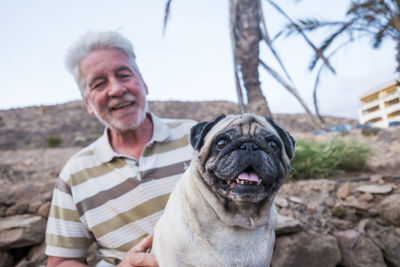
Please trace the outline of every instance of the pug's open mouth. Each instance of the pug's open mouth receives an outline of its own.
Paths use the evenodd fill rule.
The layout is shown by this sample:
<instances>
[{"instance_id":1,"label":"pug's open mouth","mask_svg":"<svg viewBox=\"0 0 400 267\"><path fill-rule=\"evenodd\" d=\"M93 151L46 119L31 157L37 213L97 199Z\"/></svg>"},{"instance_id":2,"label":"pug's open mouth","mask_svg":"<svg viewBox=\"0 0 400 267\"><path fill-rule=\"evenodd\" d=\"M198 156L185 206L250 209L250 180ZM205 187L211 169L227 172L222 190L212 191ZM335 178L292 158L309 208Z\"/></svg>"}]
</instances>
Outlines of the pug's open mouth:
<instances>
[{"instance_id":1,"label":"pug's open mouth","mask_svg":"<svg viewBox=\"0 0 400 267\"><path fill-rule=\"evenodd\" d=\"M216 177L215 182L217 187L217 191L224 196L230 198L235 199L239 199L253 201L258 201L266 197L276 189L277 178L268 177L264 175L264 177L259 174L250 166L245 169L239 172L231 178L224 178Z\"/></svg>"}]
</instances>

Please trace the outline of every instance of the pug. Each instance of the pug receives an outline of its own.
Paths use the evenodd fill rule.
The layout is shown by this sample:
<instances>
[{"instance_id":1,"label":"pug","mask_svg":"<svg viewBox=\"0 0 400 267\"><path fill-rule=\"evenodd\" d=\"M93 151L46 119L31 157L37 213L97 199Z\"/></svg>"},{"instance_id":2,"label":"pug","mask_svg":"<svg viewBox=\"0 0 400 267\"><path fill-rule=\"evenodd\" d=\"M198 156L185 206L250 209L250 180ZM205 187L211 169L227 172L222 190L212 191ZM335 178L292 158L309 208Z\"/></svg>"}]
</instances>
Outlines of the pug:
<instances>
[{"instance_id":1,"label":"pug","mask_svg":"<svg viewBox=\"0 0 400 267\"><path fill-rule=\"evenodd\" d=\"M249 114L242 115L222 115L209 122L201 122L191 129L190 142L194 149L196 155L172 192L163 214L155 226L152 252L153 250L160 267L192 266L269 266L275 240L274 228L278 212L273 204L275 196L291 169L290 162L294 155L295 141L290 134L279 126L271 119Z\"/></svg>"}]
</instances>

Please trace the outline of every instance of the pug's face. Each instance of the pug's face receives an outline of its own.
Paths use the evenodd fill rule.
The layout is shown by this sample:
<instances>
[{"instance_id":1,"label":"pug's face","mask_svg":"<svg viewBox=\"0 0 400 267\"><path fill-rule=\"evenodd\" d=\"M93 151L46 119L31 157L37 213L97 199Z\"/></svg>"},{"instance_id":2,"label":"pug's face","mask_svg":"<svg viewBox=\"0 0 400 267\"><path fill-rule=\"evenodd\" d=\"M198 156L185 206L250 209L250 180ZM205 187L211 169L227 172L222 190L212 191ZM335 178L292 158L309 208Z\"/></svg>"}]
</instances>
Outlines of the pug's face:
<instances>
[{"instance_id":1,"label":"pug's face","mask_svg":"<svg viewBox=\"0 0 400 267\"><path fill-rule=\"evenodd\" d=\"M271 120L251 114L221 116L210 122L200 123L192 128L191 137L191 143L198 152L199 164L198 168L204 180L213 192L221 197L237 202L244 202L259 203L274 196L279 189L290 170L290 160L293 156L295 142L288 132L278 126Z\"/></svg>"}]
</instances>

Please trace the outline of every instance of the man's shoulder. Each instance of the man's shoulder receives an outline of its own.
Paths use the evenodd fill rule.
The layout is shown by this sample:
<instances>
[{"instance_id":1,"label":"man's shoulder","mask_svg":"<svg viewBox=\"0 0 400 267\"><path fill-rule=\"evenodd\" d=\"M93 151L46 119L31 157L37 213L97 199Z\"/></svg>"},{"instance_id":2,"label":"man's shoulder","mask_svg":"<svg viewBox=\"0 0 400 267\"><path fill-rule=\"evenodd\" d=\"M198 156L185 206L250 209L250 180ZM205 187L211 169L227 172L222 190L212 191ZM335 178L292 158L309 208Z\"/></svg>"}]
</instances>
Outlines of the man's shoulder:
<instances>
[{"instance_id":1,"label":"man's shoulder","mask_svg":"<svg viewBox=\"0 0 400 267\"><path fill-rule=\"evenodd\" d=\"M66 178L68 177L72 174L81 170L95 166L97 163L96 153L96 148L98 145L99 139L96 140L96 141L78 151L70 157L64 166L60 174L61 177L65 177Z\"/></svg>"},{"instance_id":2,"label":"man's shoulder","mask_svg":"<svg viewBox=\"0 0 400 267\"><path fill-rule=\"evenodd\" d=\"M195 120L187 119L182 119L164 118L160 118L170 129L171 130L185 130L189 129L197 123Z\"/></svg>"}]
</instances>

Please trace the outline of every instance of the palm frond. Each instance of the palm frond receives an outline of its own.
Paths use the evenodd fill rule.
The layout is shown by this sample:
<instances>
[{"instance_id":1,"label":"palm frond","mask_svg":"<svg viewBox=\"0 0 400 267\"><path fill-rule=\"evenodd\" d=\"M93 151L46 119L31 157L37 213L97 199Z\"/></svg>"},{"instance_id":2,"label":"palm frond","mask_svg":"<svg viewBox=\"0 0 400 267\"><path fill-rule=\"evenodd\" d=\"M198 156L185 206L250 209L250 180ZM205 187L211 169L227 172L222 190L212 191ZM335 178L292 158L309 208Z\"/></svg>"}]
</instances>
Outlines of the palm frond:
<instances>
[{"instance_id":1,"label":"palm frond","mask_svg":"<svg viewBox=\"0 0 400 267\"><path fill-rule=\"evenodd\" d=\"M337 31L332 34L326 39L325 40L319 49L321 52L325 52L326 50L338 36L345 32L354 22L356 20L350 20L352 21L342 24L342 25ZM310 64L309 69L311 70L313 69L320 58L321 57L317 54L316 54Z\"/></svg>"},{"instance_id":2,"label":"palm frond","mask_svg":"<svg viewBox=\"0 0 400 267\"><path fill-rule=\"evenodd\" d=\"M260 63L273 78L277 81L293 95L304 109L305 110L314 126L319 127L319 124L316 122L314 117L304 101L301 97L297 92L297 90L288 83L273 69L260 59L259 61Z\"/></svg>"},{"instance_id":3,"label":"palm frond","mask_svg":"<svg viewBox=\"0 0 400 267\"><path fill-rule=\"evenodd\" d=\"M168 19L169 19L170 7L172 0L167 0L165 8L164 18L163 25L163 35L164 37L167 25Z\"/></svg>"},{"instance_id":4,"label":"palm frond","mask_svg":"<svg viewBox=\"0 0 400 267\"><path fill-rule=\"evenodd\" d=\"M382 29L376 33L375 38L373 45L373 46L375 49L379 48L385 36L385 33L390 26L390 22L385 25L384 25Z\"/></svg>"},{"instance_id":5,"label":"palm frond","mask_svg":"<svg viewBox=\"0 0 400 267\"><path fill-rule=\"evenodd\" d=\"M279 55L275 49L271 40L269 36L265 20L262 10L260 10L260 14L261 27L261 31L263 39L269 48L275 58L288 79L292 85L294 84L293 81L285 67ZM261 2L260 5L261 7Z\"/></svg>"},{"instance_id":6,"label":"palm frond","mask_svg":"<svg viewBox=\"0 0 400 267\"><path fill-rule=\"evenodd\" d=\"M290 22L291 22L298 32L301 34L304 39L310 46L314 51L323 61L332 72L335 73L335 71L323 54L312 42L305 34L301 29L276 3L271 0L266 0L280 13Z\"/></svg>"}]
</instances>

